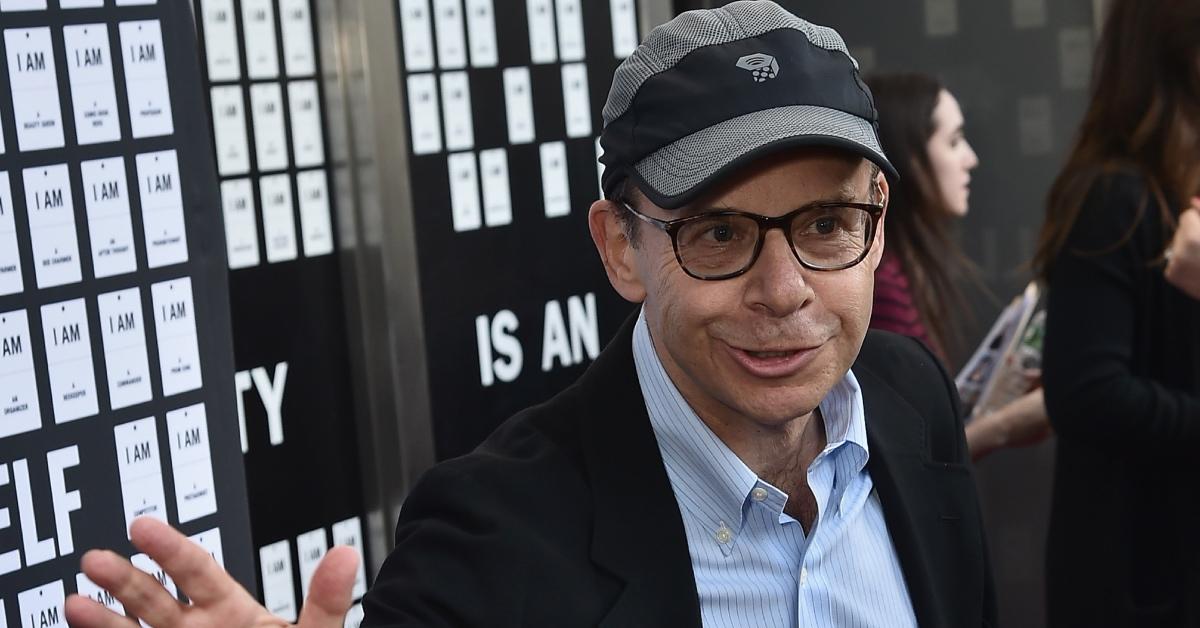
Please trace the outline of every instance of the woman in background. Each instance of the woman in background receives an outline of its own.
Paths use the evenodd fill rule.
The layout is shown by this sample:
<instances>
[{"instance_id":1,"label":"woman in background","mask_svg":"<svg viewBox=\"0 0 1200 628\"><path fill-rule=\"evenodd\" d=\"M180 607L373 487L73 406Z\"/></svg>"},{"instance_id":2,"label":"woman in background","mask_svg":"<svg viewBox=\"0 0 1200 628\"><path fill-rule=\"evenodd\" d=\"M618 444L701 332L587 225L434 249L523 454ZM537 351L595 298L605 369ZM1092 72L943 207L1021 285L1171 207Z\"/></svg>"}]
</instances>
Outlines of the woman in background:
<instances>
[{"instance_id":1,"label":"woman in background","mask_svg":"<svg viewBox=\"0 0 1200 628\"><path fill-rule=\"evenodd\" d=\"M885 222L886 250L876 273L875 295L871 326L918 338L945 362L962 344L962 323L968 309L961 288L963 283L976 281L974 267L951 236L952 224L968 212L971 174L979 160L964 135L962 112L955 97L932 77L914 73L877 75L867 79L880 115L880 142L900 173L900 184L894 187ZM998 449L1038 443L1050 434L1040 388L995 411L972 419L965 431L974 460Z\"/></svg>"},{"instance_id":2,"label":"woman in background","mask_svg":"<svg viewBox=\"0 0 1200 628\"><path fill-rule=\"evenodd\" d=\"M1047 561L1048 613L1051 627L1200 627L1200 467L1193 458L1200 443L1200 303L1164 277L1165 260L1182 212L1200 192L1200 0L1116 0L1111 7L1096 53L1090 105L1068 159L1051 190L1035 263L1048 288L1044 365L1045 398L1058 439Z\"/></svg>"}]
</instances>

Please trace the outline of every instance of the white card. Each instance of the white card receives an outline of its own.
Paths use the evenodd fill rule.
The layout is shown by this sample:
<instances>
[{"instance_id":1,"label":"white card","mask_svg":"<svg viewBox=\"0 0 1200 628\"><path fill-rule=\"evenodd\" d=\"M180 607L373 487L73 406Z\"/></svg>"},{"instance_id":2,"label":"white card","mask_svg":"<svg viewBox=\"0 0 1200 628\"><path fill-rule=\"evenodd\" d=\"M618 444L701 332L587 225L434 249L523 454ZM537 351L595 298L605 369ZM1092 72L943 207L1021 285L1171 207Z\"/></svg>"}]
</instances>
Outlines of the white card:
<instances>
[{"instance_id":1,"label":"white card","mask_svg":"<svg viewBox=\"0 0 1200 628\"><path fill-rule=\"evenodd\" d=\"M254 197L251 180L247 179L227 180L221 183L222 203L229 269L235 269L257 266L260 261Z\"/></svg>"},{"instance_id":2,"label":"white card","mask_svg":"<svg viewBox=\"0 0 1200 628\"><path fill-rule=\"evenodd\" d=\"M479 166L483 199L483 215L487 226L492 227L510 224L512 220L512 209L506 150L502 148L496 148L479 152Z\"/></svg>"},{"instance_id":3,"label":"white card","mask_svg":"<svg viewBox=\"0 0 1200 628\"><path fill-rule=\"evenodd\" d=\"M140 138L173 134L172 112L160 23L156 20L122 22L119 27L124 65L126 86L133 137Z\"/></svg>"},{"instance_id":4,"label":"white card","mask_svg":"<svg viewBox=\"0 0 1200 628\"><path fill-rule=\"evenodd\" d=\"M66 49L68 71L71 88L76 131L79 144L90 144L120 140L120 127L107 28L105 24L64 26L63 32Z\"/></svg>"},{"instance_id":5,"label":"white card","mask_svg":"<svg viewBox=\"0 0 1200 628\"><path fill-rule=\"evenodd\" d=\"M249 147L245 119L242 88L238 86L212 87L211 92L213 127L218 172L222 177L249 173L250 168Z\"/></svg>"},{"instance_id":6,"label":"white card","mask_svg":"<svg viewBox=\"0 0 1200 628\"><path fill-rule=\"evenodd\" d=\"M288 175L280 174L271 176L262 177L259 181L267 261L273 263L294 260L297 256L296 228L294 219L291 187Z\"/></svg>"},{"instance_id":7,"label":"white card","mask_svg":"<svg viewBox=\"0 0 1200 628\"><path fill-rule=\"evenodd\" d=\"M482 216L479 198L479 190L475 156L470 152L449 154L448 163L453 228L457 232L479 229L482 225Z\"/></svg>"},{"instance_id":8,"label":"white card","mask_svg":"<svg viewBox=\"0 0 1200 628\"><path fill-rule=\"evenodd\" d=\"M610 15L612 27L612 40L614 57L620 59L627 57L635 51L638 45L636 10L633 0L609 0L610 6Z\"/></svg>"},{"instance_id":9,"label":"white card","mask_svg":"<svg viewBox=\"0 0 1200 628\"><path fill-rule=\"evenodd\" d=\"M38 287L43 288L81 281L81 277L72 193L66 164L24 169L22 173L26 196L26 209L28 214L35 271Z\"/></svg>"},{"instance_id":10,"label":"white card","mask_svg":"<svg viewBox=\"0 0 1200 628\"><path fill-rule=\"evenodd\" d=\"M264 605L271 613L287 621L295 621L297 617L297 609L293 586L290 544L286 539L260 548L259 553Z\"/></svg>"},{"instance_id":11,"label":"white card","mask_svg":"<svg viewBox=\"0 0 1200 628\"><path fill-rule=\"evenodd\" d=\"M250 88L250 98L258 169L261 173L286 169L289 165L282 97L282 90L280 84L272 82L253 84Z\"/></svg>"},{"instance_id":12,"label":"white card","mask_svg":"<svg viewBox=\"0 0 1200 628\"><path fill-rule=\"evenodd\" d=\"M1021 29L1037 28L1046 26L1046 4L1045 0L1012 0L1012 14L1014 27Z\"/></svg>"},{"instance_id":13,"label":"white card","mask_svg":"<svg viewBox=\"0 0 1200 628\"><path fill-rule=\"evenodd\" d=\"M154 309L160 368L164 395L168 396L202 387L201 364L194 316L195 311L190 277L183 277L175 280L157 283L151 286L152 301Z\"/></svg>"},{"instance_id":14,"label":"white card","mask_svg":"<svg viewBox=\"0 0 1200 628\"><path fill-rule=\"evenodd\" d=\"M178 598L179 596L177 587L169 575L152 559L144 554L138 554L130 557L130 562L138 569L153 576L173 597Z\"/></svg>"},{"instance_id":15,"label":"white card","mask_svg":"<svg viewBox=\"0 0 1200 628\"><path fill-rule=\"evenodd\" d=\"M99 295L97 298L110 401L110 405L114 410L146 402L152 398L150 369L147 354L146 339L141 297L137 287Z\"/></svg>"},{"instance_id":16,"label":"white card","mask_svg":"<svg viewBox=\"0 0 1200 628\"><path fill-rule=\"evenodd\" d=\"M1048 96L1020 97L1017 110L1019 145L1023 155L1043 155L1053 151L1052 103Z\"/></svg>"},{"instance_id":17,"label":"white card","mask_svg":"<svg viewBox=\"0 0 1200 628\"><path fill-rule=\"evenodd\" d=\"M0 314L0 438L40 429L41 423L36 377L33 360L33 346L25 310L17 310Z\"/></svg>"},{"instance_id":18,"label":"white card","mask_svg":"<svg viewBox=\"0 0 1200 628\"><path fill-rule=\"evenodd\" d=\"M177 509L180 523L186 523L214 513L217 509L216 490L214 481L205 407L202 403L168 412L166 417L167 433L169 439Z\"/></svg>"},{"instance_id":19,"label":"white card","mask_svg":"<svg viewBox=\"0 0 1200 628\"><path fill-rule=\"evenodd\" d=\"M434 24L436 31L437 53L438 64L441 69L458 69L466 66L467 56L465 40L461 0L433 0L433 8Z\"/></svg>"},{"instance_id":20,"label":"white card","mask_svg":"<svg viewBox=\"0 0 1200 628\"><path fill-rule=\"evenodd\" d=\"M99 410L86 305L83 298L57 303L41 306L41 313L48 370L55 422L59 424L97 414Z\"/></svg>"},{"instance_id":21,"label":"white card","mask_svg":"<svg viewBox=\"0 0 1200 628\"><path fill-rule=\"evenodd\" d=\"M120 601L114 596L94 583L83 573L78 573L76 577L77 593L82 596L87 597L105 606L110 610L120 615L125 615L124 608Z\"/></svg>"},{"instance_id":22,"label":"white card","mask_svg":"<svg viewBox=\"0 0 1200 628\"><path fill-rule=\"evenodd\" d=\"M493 0L465 0L465 9L471 65L478 68L487 67L495 67L498 63L498 56L495 26Z\"/></svg>"},{"instance_id":23,"label":"white card","mask_svg":"<svg viewBox=\"0 0 1200 628\"><path fill-rule=\"evenodd\" d=\"M296 168L302 168L317 166L323 164L325 159L319 94L316 80L289 82L288 89L288 97L291 116L292 142Z\"/></svg>"},{"instance_id":24,"label":"white card","mask_svg":"<svg viewBox=\"0 0 1200 628\"><path fill-rule=\"evenodd\" d=\"M1085 89L1089 86L1091 68L1092 48L1092 39L1091 30L1087 27L1072 27L1059 30L1060 69L1061 85L1063 89Z\"/></svg>"},{"instance_id":25,"label":"white card","mask_svg":"<svg viewBox=\"0 0 1200 628\"><path fill-rule=\"evenodd\" d=\"M558 36L560 58L563 62L582 61L585 56L585 49L582 8L582 0L556 0Z\"/></svg>"},{"instance_id":26,"label":"white card","mask_svg":"<svg viewBox=\"0 0 1200 628\"><path fill-rule=\"evenodd\" d=\"M236 23L233 0L204 0L201 7L204 30L205 52L209 80L215 82L239 80L240 76L240 47L237 40Z\"/></svg>"},{"instance_id":27,"label":"white card","mask_svg":"<svg viewBox=\"0 0 1200 628\"><path fill-rule=\"evenodd\" d=\"M270 0L243 0L241 4L242 11L244 48L247 59L247 73L250 79L269 79L278 77L279 71L275 26L274 3Z\"/></svg>"},{"instance_id":28,"label":"white card","mask_svg":"<svg viewBox=\"0 0 1200 628\"><path fill-rule=\"evenodd\" d=\"M436 153L442 149L437 90L436 81L433 74L418 74L407 77L409 114L413 153L417 155Z\"/></svg>"},{"instance_id":29,"label":"white card","mask_svg":"<svg viewBox=\"0 0 1200 628\"><path fill-rule=\"evenodd\" d=\"M568 215L570 211L570 202L566 160L565 144L560 141L544 143L540 147L540 157L545 217L550 218Z\"/></svg>"},{"instance_id":30,"label":"white card","mask_svg":"<svg viewBox=\"0 0 1200 628\"><path fill-rule=\"evenodd\" d=\"M0 0L0 11L15 11L38 10L46 9L47 5L46 0Z\"/></svg>"},{"instance_id":31,"label":"white card","mask_svg":"<svg viewBox=\"0 0 1200 628\"><path fill-rule=\"evenodd\" d=\"M223 549L220 532L220 528L214 528L191 536L188 538L206 550L213 558L217 564L224 568Z\"/></svg>"},{"instance_id":32,"label":"white card","mask_svg":"<svg viewBox=\"0 0 1200 628\"><path fill-rule=\"evenodd\" d=\"M352 592L352 599L359 599L366 593L366 579L364 562L363 543L361 523L359 517L353 517L337 523L332 526L333 541L334 545L343 545L353 548L359 553L358 570Z\"/></svg>"},{"instance_id":33,"label":"white card","mask_svg":"<svg viewBox=\"0 0 1200 628\"><path fill-rule=\"evenodd\" d=\"M14 217L14 208L9 177L7 172L0 171L0 296L23 292L23 282L17 236L17 229Z\"/></svg>"},{"instance_id":34,"label":"white card","mask_svg":"<svg viewBox=\"0 0 1200 628\"><path fill-rule=\"evenodd\" d=\"M399 0L399 7L406 70L411 73L432 70L434 66L433 51L432 18L427 0Z\"/></svg>"},{"instance_id":35,"label":"white card","mask_svg":"<svg viewBox=\"0 0 1200 628\"><path fill-rule=\"evenodd\" d=\"M586 137L592 135L592 119L586 65L582 63L564 64L561 69L563 95L567 136L573 138Z\"/></svg>"},{"instance_id":36,"label":"white card","mask_svg":"<svg viewBox=\"0 0 1200 628\"><path fill-rule=\"evenodd\" d=\"M926 35L933 37L955 35L958 31L958 0L924 0L925 22Z\"/></svg>"},{"instance_id":37,"label":"white card","mask_svg":"<svg viewBox=\"0 0 1200 628\"><path fill-rule=\"evenodd\" d=\"M80 167L85 205L87 212L94 273L97 279L135 271L137 263L133 236L125 162L121 157L81 162Z\"/></svg>"},{"instance_id":38,"label":"white card","mask_svg":"<svg viewBox=\"0 0 1200 628\"><path fill-rule=\"evenodd\" d=\"M155 422L153 416L114 426L114 440L127 527L139 516L148 516L167 522L166 503L162 481L162 467ZM135 567L144 568L135 562Z\"/></svg>"},{"instance_id":39,"label":"white card","mask_svg":"<svg viewBox=\"0 0 1200 628\"><path fill-rule=\"evenodd\" d=\"M63 147L64 138L55 63L50 28L6 29L4 35L8 64L10 85L19 150L26 151Z\"/></svg>"},{"instance_id":40,"label":"white card","mask_svg":"<svg viewBox=\"0 0 1200 628\"><path fill-rule=\"evenodd\" d=\"M313 76L316 72L315 49L311 17L308 0L280 0L280 14L283 43L285 71L289 77Z\"/></svg>"},{"instance_id":41,"label":"white card","mask_svg":"<svg viewBox=\"0 0 1200 628\"><path fill-rule=\"evenodd\" d=\"M448 151L472 149L474 142L469 84L466 72L449 72L441 75L441 93L444 115L446 146Z\"/></svg>"},{"instance_id":42,"label":"white card","mask_svg":"<svg viewBox=\"0 0 1200 628\"><path fill-rule=\"evenodd\" d=\"M177 154L175 150L138 154L135 161L139 184L144 233L146 241L148 267L155 268L185 262L188 258L186 231Z\"/></svg>"},{"instance_id":43,"label":"white card","mask_svg":"<svg viewBox=\"0 0 1200 628\"><path fill-rule=\"evenodd\" d=\"M532 64L553 63L557 61L557 46L555 30L554 0L527 0L526 4L531 58Z\"/></svg>"},{"instance_id":44,"label":"white card","mask_svg":"<svg viewBox=\"0 0 1200 628\"><path fill-rule=\"evenodd\" d=\"M298 570L301 584L302 598L307 598L310 583L317 566L328 550L326 535L323 527L302 534L297 537Z\"/></svg>"},{"instance_id":45,"label":"white card","mask_svg":"<svg viewBox=\"0 0 1200 628\"><path fill-rule=\"evenodd\" d=\"M102 7L105 0L59 0L61 8L65 9L88 8Z\"/></svg>"},{"instance_id":46,"label":"white card","mask_svg":"<svg viewBox=\"0 0 1200 628\"><path fill-rule=\"evenodd\" d=\"M521 144L533 142L535 135L531 88L530 73L527 67L504 68L503 75L509 144Z\"/></svg>"},{"instance_id":47,"label":"white card","mask_svg":"<svg viewBox=\"0 0 1200 628\"><path fill-rule=\"evenodd\" d=\"M297 192L299 196L299 207L304 256L311 257L333 253L334 245L326 172L322 170L311 170L297 173Z\"/></svg>"},{"instance_id":48,"label":"white card","mask_svg":"<svg viewBox=\"0 0 1200 628\"><path fill-rule=\"evenodd\" d=\"M61 581L55 581L36 588L23 591L17 594L18 605L20 612L22 628L66 628L67 624L64 610L65 596L65 591Z\"/></svg>"}]
</instances>

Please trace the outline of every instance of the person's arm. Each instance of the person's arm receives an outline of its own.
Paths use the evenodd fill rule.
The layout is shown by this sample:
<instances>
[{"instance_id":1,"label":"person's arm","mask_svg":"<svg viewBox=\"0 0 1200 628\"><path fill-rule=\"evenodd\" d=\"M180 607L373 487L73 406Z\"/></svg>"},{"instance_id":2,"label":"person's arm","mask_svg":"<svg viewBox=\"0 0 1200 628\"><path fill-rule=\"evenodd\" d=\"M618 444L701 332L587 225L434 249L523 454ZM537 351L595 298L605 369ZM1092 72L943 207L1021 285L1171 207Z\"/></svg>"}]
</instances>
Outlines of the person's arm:
<instances>
[{"instance_id":1,"label":"person's arm","mask_svg":"<svg viewBox=\"0 0 1200 628\"><path fill-rule=\"evenodd\" d=\"M965 430L968 447L973 461L977 461L996 450L1013 447L1022 447L1040 443L1050 436L1052 432L1044 403L1043 392L1040 388L1030 392L998 409L978 417L967 424Z\"/></svg>"},{"instance_id":2,"label":"person's arm","mask_svg":"<svg viewBox=\"0 0 1200 628\"><path fill-rule=\"evenodd\" d=\"M1200 439L1200 400L1194 395L1132 372L1136 326L1154 324L1138 317L1137 288L1140 282L1154 280L1156 271L1149 264L1159 253L1135 250L1136 234L1132 240L1127 237L1135 220L1156 220L1157 211L1152 204L1143 212L1137 211L1143 199L1140 187L1125 179L1113 186L1099 184L1090 194L1063 251L1055 261L1049 285L1043 367L1045 400L1051 422L1058 436L1118 449L1149 445L1192 449Z\"/></svg>"},{"instance_id":3,"label":"person's arm","mask_svg":"<svg viewBox=\"0 0 1200 628\"><path fill-rule=\"evenodd\" d=\"M1181 214L1177 230L1168 251L1168 261L1164 273L1166 280L1194 299L1200 300L1200 197L1193 199L1191 208Z\"/></svg>"}]
</instances>

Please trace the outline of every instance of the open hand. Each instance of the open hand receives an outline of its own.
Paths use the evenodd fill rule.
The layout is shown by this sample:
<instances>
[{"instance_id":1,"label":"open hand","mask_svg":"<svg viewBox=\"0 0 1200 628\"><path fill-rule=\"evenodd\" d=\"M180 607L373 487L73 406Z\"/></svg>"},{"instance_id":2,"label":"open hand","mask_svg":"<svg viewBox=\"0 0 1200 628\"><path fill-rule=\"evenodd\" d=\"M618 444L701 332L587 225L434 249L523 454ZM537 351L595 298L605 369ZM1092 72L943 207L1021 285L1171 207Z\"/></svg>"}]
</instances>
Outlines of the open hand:
<instances>
[{"instance_id":1,"label":"open hand","mask_svg":"<svg viewBox=\"0 0 1200 628\"><path fill-rule=\"evenodd\" d=\"M138 569L120 555L107 550L91 550L82 557L81 568L88 578L120 600L130 617L117 614L92 599L78 595L69 596L65 607L68 624L76 628L140 628L134 616L157 628L238 628L287 626L288 622L273 615L216 563L208 552L168 525L152 518L143 517L134 521L130 529L133 544L160 565L192 602L190 606L179 602L153 577ZM329 551L314 573L297 625L303 628L340 628L351 604L358 557L353 549L342 546Z\"/></svg>"},{"instance_id":2,"label":"open hand","mask_svg":"<svg viewBox=\"0 0 1200 628\"><path fill-rule=\"evenodd\" d=\"M1191 207L1181 214L1178 226L1167 253L1167 264L1164 273L1166 280L1196 300L1200 298L1200 198L1195 198Z\"/></svg>"}]
</instances>

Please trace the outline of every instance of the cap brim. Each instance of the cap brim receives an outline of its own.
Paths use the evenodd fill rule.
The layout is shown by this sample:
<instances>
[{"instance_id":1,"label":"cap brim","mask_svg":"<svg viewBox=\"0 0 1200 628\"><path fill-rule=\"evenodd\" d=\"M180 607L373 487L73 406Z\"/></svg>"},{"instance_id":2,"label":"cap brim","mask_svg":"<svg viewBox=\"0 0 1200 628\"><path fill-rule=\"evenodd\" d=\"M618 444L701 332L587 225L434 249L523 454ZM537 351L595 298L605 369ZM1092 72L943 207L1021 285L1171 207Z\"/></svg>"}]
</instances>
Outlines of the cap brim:
<instances>
[{"instance_id":1,"label":"cap brim","mask_svg":"<svg viewBox=\"0 0 1200 628\"><path fill-rule=\"evenodd\" d=\"M637 163L629 174L649 200L659 207L670 209L679 208L696 199L718 182L744 166L769 154L796 147L825 147L842 149L865 158L878 165L891 182L899 179L896 171L883 153L872 125L860 117L837 110L818 106L796 105L753 112L709 127L680 139L654 152Z\"/></svg>"}]
</instances>

